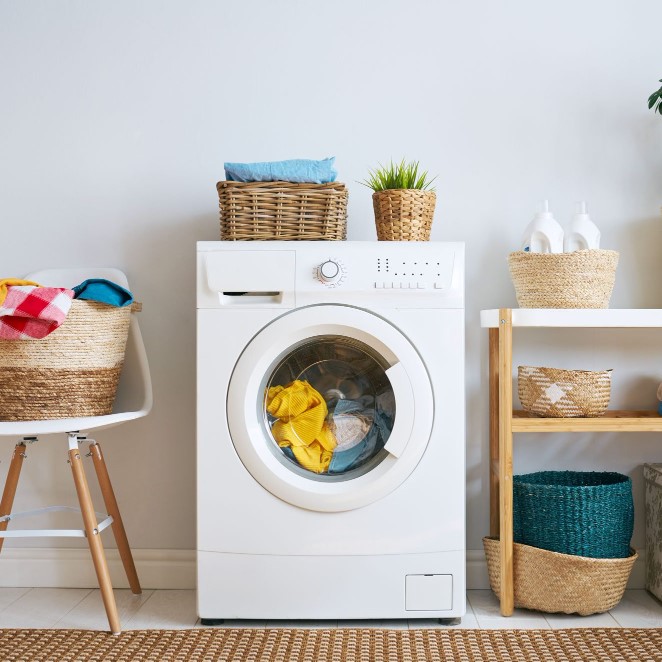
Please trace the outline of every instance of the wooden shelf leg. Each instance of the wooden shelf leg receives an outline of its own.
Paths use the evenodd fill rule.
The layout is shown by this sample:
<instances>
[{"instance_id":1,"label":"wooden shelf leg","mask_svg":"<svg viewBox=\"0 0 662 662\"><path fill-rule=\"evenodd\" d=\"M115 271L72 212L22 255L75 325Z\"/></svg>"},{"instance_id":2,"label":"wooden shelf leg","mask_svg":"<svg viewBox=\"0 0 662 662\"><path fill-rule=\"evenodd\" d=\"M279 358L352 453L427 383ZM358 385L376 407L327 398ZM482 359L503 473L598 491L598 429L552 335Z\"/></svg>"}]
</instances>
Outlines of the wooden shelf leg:
<instances>
[{"instance_id":1,"label":"wooden shelf leg","mask_svg":"<svg viewBox=\"0 0 662 662\"><path fill-rule=\"evenodd\" d=\"M6 516L11 514L12 509L22 465L26 455L26 446L23 440L15 446L3 491L2 499L0 501L0 517ZM9 519L0 523L0 531L4 531L8 528ZM2 549L5 538L0 536L0 552Z\"/></svg>"},{"instance_id":2,"label":"wooden shelf leg","mask_svg":"<svg viewBox=\"0 0 662 662\"><path fill-rule=\"evenodd\" d=\"M84 471L82 459L78 448L71 448L71 436L70 439L69 460L77 493L87 539L93 561L110 627L113 634L121 633L121 628L108 567L95 513Z\"/></svg>"},{"instance_id":3,"label":"wooden shelf leg","mask_svg":"<svg viewBox=\"0 0 662 662\"><path fill-rule=\"evenodd\" d=\"M142 592L134 562L121 516L101 448L98 442L90 440L89 448L104 501L107 513L113 517L112 529L123 565L133 594L141 594Z\"/></svg>"},{"instance_id":4,"label":"wooden shelf leg","mask_svg":"<svg viewBox=\"0 0 662 662\"><path fill-rule=\"evenodd\" d=\"M500 523L499 518L499 328L489 328L489 335L489 470L490 508L490 537L499 538Z\"/></svg>"},{"instance_id":5,"label":"wooden shelf leg","mask_svg":"<svg viewBox=\"0 0 662 662\"><path fill-rule=\"evenodd\" d=\"M512 342L512 311L508 309L500 309L499 314L498 362L499 402L499 482L500 538L500 562L501 580L500 593L501 615L506 616L512 615L514 606L513 541L513 497L512 474Z\"/></svg>"}]
</instances>

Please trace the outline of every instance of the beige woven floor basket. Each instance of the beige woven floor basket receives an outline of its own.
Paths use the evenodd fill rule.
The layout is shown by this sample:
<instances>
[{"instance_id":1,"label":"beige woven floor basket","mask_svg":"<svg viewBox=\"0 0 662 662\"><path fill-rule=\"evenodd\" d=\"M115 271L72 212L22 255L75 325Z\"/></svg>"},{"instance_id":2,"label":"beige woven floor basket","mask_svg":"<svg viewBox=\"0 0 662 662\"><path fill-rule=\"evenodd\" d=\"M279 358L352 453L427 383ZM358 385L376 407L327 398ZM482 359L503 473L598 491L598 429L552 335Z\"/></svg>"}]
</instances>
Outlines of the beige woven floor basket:
<instances>
[{"instance_id":1,"label":"beige woven floor basket","mask_svg":"<svg viewBox=\"0 0 662 662\"><path fill-rule=\"evenodd\" d=\"M104 415L111 413L117 387L123 364L132 308L139 309L139 305L118 308L101 303L75 299L64 323L45 338L37 340L0 340L0 421L37 420Z\"/></svg>"},{"instance_id":2,"label":"beige woven floor basket","mask_svg":"<svg viewBox=\"0 0 662 662\"><path fill-rule=\"evenodd\" d=\"M565 253L534 253L519 251L510 254L508 259L510 271L519 306L523 308L608 308L614 284L619 255L616 251L594 249Z\"/></svg>"},{"instance_id":3,"label":"beige woven floor basket","mask_svg":"<svg viewBox=\"0 0 662 662\"><path fill-rule=\"evenodd\" d=\"M628 558L608 559L590 558L557 553L514 542L513 549L515 607L551 613L561 613L587 615L608 611L620 602L633 566L638 557L637 553L633 548ZM500 597L500 544L498 539L484 537L483 541L491 587L496 596Z\"/></svg>"},{"instance_id":4,"label":"beige woven floor basket","mask_svg":"<svg viewBox=\"0 0 662 662\"><path fill-rule=\"evenodd\" d=\"M544 367L518 366L518 394L524 410L544 417L593 417L602 415L609 406L611 386L611 370L602 371L568 370Z\"/></svg>"},{"instance_id":5,"label":"beige woven floor basket","mask_svg":"<svg viewBox=\"0 0 662 662\"><path fill-rule=\"evenodd\" d=\"M436 202L436 194L432 191L412 189L393 189L374 192L372 197L378 240L393 241L429 241Z\"/></svg>"},{"instance_id":6,"label":"beige woven floor basket","mask_svg":"<svg viewBox=\"0 0 662 662\"><path fill-rule=\"evenodd\" d=\"M242 182L223 181L216 183L219 199L221 240L345 240L347 233L347 210L348 192L344 184L337 182L321 184L278 182Z\"/></svg>"}]
</instances>

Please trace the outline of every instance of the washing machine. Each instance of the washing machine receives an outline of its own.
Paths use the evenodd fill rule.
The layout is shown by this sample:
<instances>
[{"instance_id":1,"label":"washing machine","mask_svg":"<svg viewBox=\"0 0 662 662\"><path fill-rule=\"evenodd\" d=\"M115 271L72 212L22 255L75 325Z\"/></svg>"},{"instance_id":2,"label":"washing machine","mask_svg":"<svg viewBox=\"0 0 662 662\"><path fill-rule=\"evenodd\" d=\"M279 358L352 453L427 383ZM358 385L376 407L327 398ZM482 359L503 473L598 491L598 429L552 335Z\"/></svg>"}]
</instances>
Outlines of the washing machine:
<instances>
[{"instance_id":1,"label":"washing machine","mask_svg":"<svg viewBox=\"0 0 662 662\"><path fill-rule=\"evenodd\" d=\"M197 248L197 579L199 616L207 622L217 619L345 619L460 618L465 612L464 245L444 242L255 242L199 242Z\"/></svg>"}]
</instances>

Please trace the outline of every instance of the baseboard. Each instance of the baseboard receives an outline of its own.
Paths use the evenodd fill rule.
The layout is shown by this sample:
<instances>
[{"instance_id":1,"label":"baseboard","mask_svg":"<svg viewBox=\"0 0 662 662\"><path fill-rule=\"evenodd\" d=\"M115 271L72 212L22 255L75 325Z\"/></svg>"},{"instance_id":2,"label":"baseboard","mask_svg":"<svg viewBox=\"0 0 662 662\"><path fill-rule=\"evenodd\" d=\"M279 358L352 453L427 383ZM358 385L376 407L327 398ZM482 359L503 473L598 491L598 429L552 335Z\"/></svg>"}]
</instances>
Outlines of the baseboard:
<instances>
[{"instance_id":1,"label":"baseboard","mask_svg":"<svg viewBox=\"0 0 662 662\"><path fill-rule=\"evenodd\" d=\"M467 550L467 589L490 589L486 560L483 550ZM628 589L645 589L645 549L638 549L639 557L635 563L627 585Z\"/></svg>"},{"instance_id":2,"label":"baseboard","mask_svg":"<svg viewBox=\"0 0 662 662\"><path fill-rule=\"evenodd\" d=\"M0 587L45 587L96 588L98 584L88 549L54 548L4 548L0 557ZM196 585L196 562L194 550L134 549L133 554L141 584L144 588L157 589L194 589ZM467 589L490 589L484 550L467 550ZM113 586L117 588L129 588L117 549L107 549L106 553ZM629 589L645 589L645 550L641 549L627 585Z\"/></svg>"},{"instance_id":3,"label":"baseboard","mask_svg":"<svg viewBox=\"0 0 662 662\"><path fill-rule=\"evenodd\" d=\"M96 588L98 584L89 551L83 548L27 548L5 547L0 556L0 587L41 587ZM144 589L194 589L196 584L196 563L194 550L133 549L133 555L141 585ZM105 549L112 582L115 588L125 588L129 587L117 549Z\"/></svg>"}]
</instances>

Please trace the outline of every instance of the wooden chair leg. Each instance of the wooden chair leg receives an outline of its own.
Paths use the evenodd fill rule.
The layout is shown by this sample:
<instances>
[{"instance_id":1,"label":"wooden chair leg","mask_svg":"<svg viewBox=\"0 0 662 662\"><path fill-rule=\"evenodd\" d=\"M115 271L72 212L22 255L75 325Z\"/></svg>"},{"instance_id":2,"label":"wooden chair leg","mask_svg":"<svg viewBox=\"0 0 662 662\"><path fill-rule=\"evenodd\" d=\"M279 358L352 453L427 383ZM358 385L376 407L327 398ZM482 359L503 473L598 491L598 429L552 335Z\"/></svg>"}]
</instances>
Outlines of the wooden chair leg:
<instances>
[{"instance_id":1,"label":"wooden chair leg","mask_svg":"<svg viewBox=\"0 0 662 662\"><path fill-rule=\"evenodd\" d=\"M81 456L78 448L69 448L69 460L78 497L87 538L110 627L113 634L119 634L121 630L118 613L103 546L98 528L98 524L85 474Z\"/></svg>"},{"instance_id":2,"label":"wooden chair leg","mask_svg":"<svg viewBox=\"0 0 662 662\"><path fill-rule=\"evenodd\" d=\"M0 517L10 515L12 510L15 495L23 461L26 456L25 452L26 448L25 442L21 441L16 446L13 453L5 484L1 501L0 502ZM5 531L10 520L6 520L0 523L0 531ZM2 549L5 538L0 536L0 552Z\"/></svg>"},{"instance_id":3,"label":"wooden chair leg","mask_svg":"<svg viewBox=\"0 0 662 662\"><path fill-rule=\"evenodd\" d=\"M113 517L112 529L123 565L133 594L141 594L142 592L134 562L123 523L100 445L95 441L91 441L89 448L104 501L107 513Z\"/></svg>"}]
</instances>

